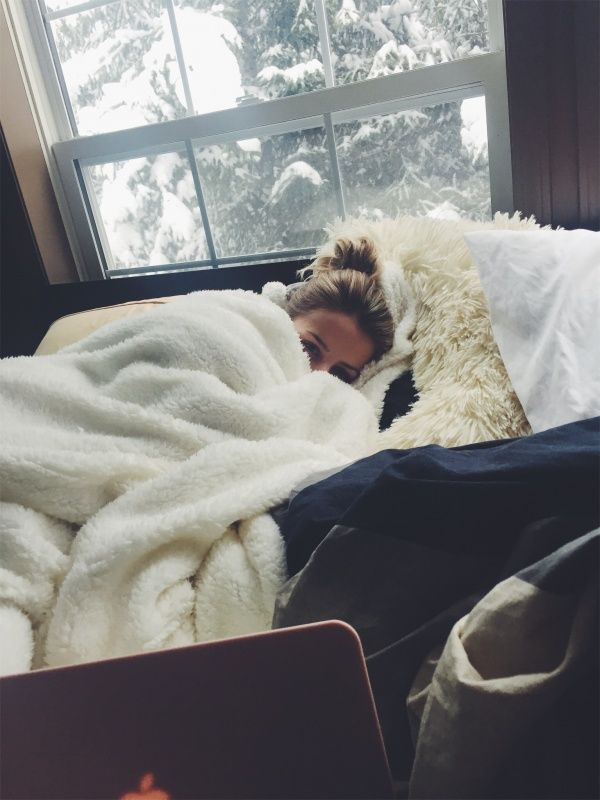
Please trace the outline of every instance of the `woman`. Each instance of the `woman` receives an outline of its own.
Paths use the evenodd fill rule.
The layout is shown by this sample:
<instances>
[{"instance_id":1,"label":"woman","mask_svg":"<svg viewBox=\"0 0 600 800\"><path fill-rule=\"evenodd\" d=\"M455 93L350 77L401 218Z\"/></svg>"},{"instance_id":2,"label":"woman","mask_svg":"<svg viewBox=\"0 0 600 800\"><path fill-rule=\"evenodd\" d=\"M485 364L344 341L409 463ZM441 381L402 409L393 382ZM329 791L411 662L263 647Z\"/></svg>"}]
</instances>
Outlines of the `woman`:
<instances>
[{"instance_id":1,"label":"woman","mask_svg":"<svg viewBox=\"0 0 600 800\"><path fill-rule=\"evenodd\" d=\"M0 510L3 568L0 573L0 634L8 643L9 663L0 663L0 673L93 660L262 630L270 625L276 595L286 576L281 538L269 511L287 498L294 487L315 473L335 469L370 453L378 428L372 399L355 390L373 368L392 355L394 301L385 302L386 275L380 275L370 242L338 242L332 258L316 260L311 278L289 294L286 313L265 298L243 290L194 292L147 314L125 318L50 356L10 358L0 364L0 480L4 495ZM327 370L350 382L361 373L353 389L321 371ZM310 373L298 334L315 371Z\"/></svg>"},{"instance_id":2,"label":"woman","mask_svg":"<svg viewBox=\"0 0 600 800\"><path fill-rule=\"evenodd\" d=\"M336 240L333 257L319 257L310 268L312 276L304 282L292 286L288 291L286 309L293 321L313 370L326 371L348 383L354 382L367 363L378 359L393 346L395 324L378 281L380 269L373 243L364 237L355 243L346 239Z\"/></svg>"}]
</instances>

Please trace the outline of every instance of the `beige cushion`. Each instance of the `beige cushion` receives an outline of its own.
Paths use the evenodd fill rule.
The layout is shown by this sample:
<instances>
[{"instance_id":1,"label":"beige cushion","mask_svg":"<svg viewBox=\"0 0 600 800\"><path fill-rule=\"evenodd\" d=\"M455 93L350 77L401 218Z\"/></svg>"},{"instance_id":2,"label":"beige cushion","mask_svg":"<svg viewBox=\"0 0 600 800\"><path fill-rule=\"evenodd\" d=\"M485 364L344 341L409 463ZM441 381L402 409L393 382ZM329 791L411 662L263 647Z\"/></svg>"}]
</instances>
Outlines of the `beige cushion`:
<instances>
[{"instance_id":1,"label":"beige cushion","mask_svg":"<svg viewBox=\"0 0 600 800\"><path fill-rule=\"evenodd\" d=\"M35 355L45 355L54 353L61 349L82 339L107 323L129 316L143 312L175 299L176 296L129 302L117 305L99 308L68 315L60 318L51 325L41 342L36 351Z\"/></svg>"}]
</instances>

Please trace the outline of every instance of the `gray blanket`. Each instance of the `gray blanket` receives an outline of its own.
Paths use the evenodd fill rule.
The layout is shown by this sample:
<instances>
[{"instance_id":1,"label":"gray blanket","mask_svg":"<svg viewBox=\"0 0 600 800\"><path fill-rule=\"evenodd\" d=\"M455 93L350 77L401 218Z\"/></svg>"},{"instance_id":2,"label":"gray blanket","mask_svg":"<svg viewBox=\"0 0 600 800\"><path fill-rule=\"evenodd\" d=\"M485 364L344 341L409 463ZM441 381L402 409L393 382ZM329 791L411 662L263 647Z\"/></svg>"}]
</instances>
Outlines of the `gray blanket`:
<instances>
[{"instance_id":1,"label":"gray blanket","mask_svg":"<svg viewBox=\"0 0 600 800\"><path fill-rule=\"evenodd\" d=\"M448 449L436 447L384 452L360 461L299 492L291 501L281 528L286 541L290 579L278 595L275 619L277 627L337 617L355 626L361 638L393 775L412 797L586 797L597 796L597 690L598 644L597 627L598 545L600 465L598 420L588 420L519 439Z\"/></svg>"}]
</instances>

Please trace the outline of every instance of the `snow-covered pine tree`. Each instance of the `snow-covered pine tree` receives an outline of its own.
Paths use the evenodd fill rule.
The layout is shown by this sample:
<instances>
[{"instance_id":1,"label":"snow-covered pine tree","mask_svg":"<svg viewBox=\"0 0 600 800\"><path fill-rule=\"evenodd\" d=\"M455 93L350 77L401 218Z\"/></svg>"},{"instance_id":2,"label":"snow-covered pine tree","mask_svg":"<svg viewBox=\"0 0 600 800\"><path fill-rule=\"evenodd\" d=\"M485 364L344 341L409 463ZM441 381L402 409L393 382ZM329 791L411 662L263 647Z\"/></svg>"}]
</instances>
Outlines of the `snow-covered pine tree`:
<instances>
[{"instance_id":1,"label":"snow-covered pine tree","mask_svg":"<svg viewBox=\"0 0 600 800\"><path fill-rule=\"evenodd\" d=\"M267 137L256 140L218 146L219 159L213 147L199 152L200 171L209 201L209 212L221 252L227 255L267 251L313 245L322 237L322 227L335 211L324 128L317 128ZM219 5L219 13L239 31L243 33L243 53L240 58L245 103L268 100L325 87L313 0L246 2L227 0Z\"/></svg>"}]
</instances>

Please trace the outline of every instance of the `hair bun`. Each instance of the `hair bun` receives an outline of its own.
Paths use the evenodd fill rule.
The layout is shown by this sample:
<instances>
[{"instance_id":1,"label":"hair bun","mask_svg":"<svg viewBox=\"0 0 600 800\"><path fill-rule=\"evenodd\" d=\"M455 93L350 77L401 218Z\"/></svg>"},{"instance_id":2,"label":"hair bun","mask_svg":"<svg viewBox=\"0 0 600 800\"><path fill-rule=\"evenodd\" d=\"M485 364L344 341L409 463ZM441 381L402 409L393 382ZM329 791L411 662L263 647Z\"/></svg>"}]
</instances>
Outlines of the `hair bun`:
<instances>
[{"instance_id":1,"label":"hair bun","mask_svg":"<svg viewBox=\"0 0 600 800\"><path fill-rule=\"evenodd\" d=\"M312 265L313 272L327 270L352 269L370 276L376 275L380 270L380 265L374 242L366 237L361 237L355 240L344 238L337 239L334 244L334 252L332 256L320 255Z\"/></svg>"}]
</instances>

